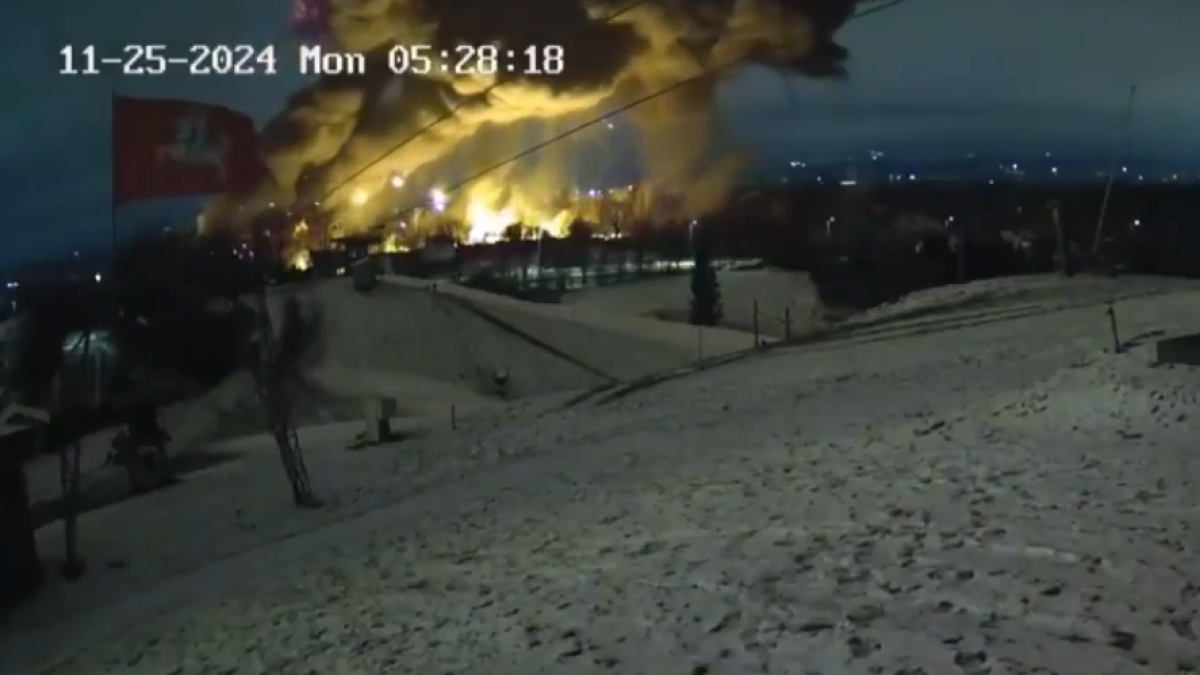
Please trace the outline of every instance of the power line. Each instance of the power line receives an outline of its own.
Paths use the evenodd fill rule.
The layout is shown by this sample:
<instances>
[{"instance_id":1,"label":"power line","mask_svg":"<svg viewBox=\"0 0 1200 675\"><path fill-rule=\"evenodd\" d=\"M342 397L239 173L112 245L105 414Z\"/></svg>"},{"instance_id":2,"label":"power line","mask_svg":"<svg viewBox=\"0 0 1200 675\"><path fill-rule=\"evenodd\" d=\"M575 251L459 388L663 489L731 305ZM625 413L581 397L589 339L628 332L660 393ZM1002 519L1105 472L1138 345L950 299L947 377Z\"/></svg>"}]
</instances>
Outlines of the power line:
<instances>
[{"instance_id":1,"label":"power line","mask_svg":"<svg viewBox=\"0 0 1200 675\"><path fill-rule=\"evenodd\" d=\"M454 106L438 117L384 152L373 160L367 163L344 179L327 192L320 202L327 200L361 176L436 127L456 116L463 108L482 97L485 97L505 83L499 80L477 94L464 97ZM601 23L609 23L642 5L646 4L649 0L635 0L604 17Z\"/></svg>"},{"instance_id":2,"label":"power line","mask_svg":"<svg viewBox=\"0 0 1200 675\"><path fill-rule=\"evenodd\" d=\"M721 71L741 65L740 60L707 69L700 73L672 84L621 106L605 114L580 124L550 138L527 148L507 158L497 162L442 190L446 195L473 183L493 172L527 157L549 146L595 126L606 122L611 118L656 99L702 81ZM911 0L890 0L882 4L856 13L846 23L868 17L904 4ZM420 207L420 203L401 210L406 213ZM360 174L383 159L383 157L356 174ZM393 150L383 156L389 156Z\"/></svg>"}]
</instances>

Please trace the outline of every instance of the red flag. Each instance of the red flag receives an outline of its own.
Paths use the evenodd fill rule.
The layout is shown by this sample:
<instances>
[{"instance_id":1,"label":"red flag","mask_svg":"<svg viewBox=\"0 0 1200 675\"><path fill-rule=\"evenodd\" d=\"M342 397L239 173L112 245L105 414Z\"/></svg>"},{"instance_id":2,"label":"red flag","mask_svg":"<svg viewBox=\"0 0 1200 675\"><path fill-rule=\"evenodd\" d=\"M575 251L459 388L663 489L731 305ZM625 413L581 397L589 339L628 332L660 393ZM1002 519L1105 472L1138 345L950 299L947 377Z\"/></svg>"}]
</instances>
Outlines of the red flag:
<instances>
[{"instance_id":1,"label":"red flag","mask_svg":"<svg viewBox=\"0 0 1200 675\"><path fill-rule=\"evenodd\" d=\"M260 156L257 132L252 119L242 113L225 107L182 100L115 97L113 103L113 181L114 198L117 204L135 200L195 195L245 192L255 187L266 173Z\"/></svg>"}]
</instances>

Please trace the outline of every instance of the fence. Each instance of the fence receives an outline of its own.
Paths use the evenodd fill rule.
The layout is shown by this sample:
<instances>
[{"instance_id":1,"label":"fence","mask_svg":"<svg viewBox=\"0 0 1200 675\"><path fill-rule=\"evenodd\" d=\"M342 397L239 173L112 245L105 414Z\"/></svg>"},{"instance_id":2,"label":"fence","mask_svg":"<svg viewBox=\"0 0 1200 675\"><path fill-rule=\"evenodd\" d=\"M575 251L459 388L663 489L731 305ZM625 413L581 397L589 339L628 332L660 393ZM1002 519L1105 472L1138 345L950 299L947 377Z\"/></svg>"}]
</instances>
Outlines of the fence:
<instances>
[{"instance_id":1,"label":"fence","mask_svg":"<svg viewBox=\"0 0 1200 675\"><path fill-rule=\"evenodd\" d=\"M763 325L773 326L777 324L782 328L782 339L786 342L791 340L794 336L793 312L790 305L783 308L782 313L777 315L763 310L756 298L752 303L752 328L756 345L763 346L765 342L762 329Z\"/></svg>"}]
</instances>

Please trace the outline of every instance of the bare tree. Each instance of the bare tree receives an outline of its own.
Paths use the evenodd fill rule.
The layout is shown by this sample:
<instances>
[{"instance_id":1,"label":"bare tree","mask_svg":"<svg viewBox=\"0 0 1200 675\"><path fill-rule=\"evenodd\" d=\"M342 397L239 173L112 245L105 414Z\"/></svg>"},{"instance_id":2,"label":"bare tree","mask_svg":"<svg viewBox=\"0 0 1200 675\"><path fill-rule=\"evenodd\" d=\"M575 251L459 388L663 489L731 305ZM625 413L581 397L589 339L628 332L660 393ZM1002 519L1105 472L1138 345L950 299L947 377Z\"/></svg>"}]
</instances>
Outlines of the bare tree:
<instances>
[{"instance_id":1,"label":"bare tree","mask_svg":"<svg viewBox=\"0 0 1200 675\"><path fill-rule=\"evenodd\" d=\"M288 350L282 349L276 338L264 287L256 293L256 313L258 317L254 371L259 397L265 411L269 429L278 449L284 469L292 488L294 501L299 506L309 508L321 507L321 503L312 488L302 450L292 417L294 398L299 387L301 376L298 370L298 362ZM303 321L298 303L293 297L285 300L285 337L290 331L301 330L300 326L289 325L289 321L299 323Z\"/></svg>"},{"instance_id":2,"label":"bare tree","mask_svg":"<svg viewBox=\"0 0 1200 675\"><path fill-rule=\"evenodd\" d=\"M268 279L282 271L266 225L256 225L254 232L256 261L260 268L261 281L253 294L256 319L256 334L254 340L253 368L259 397L265 411L268 427L277 447L284 469L292 488L294 503L303 508L316 508L322 505L311 485L303 453L292 417L295 397L303 382L301 359L311 342L319 323L306 317L295 297L286 298L283 305L283 330L277 340L267 295Z\"/></svg>"},{"instance_id":3,"label":"bare tree","mask_svg":"<svg viewBox=\"0 0 1200 675\"><path fill-rule=\"evenodd\" d=\"M309 321L297 302L290 300L284 303L284 322L277 333L269 311L268 288L269 282L281 276L272 242L280 223L268 222L255 224L253 241L245 242L230 230L214 229L202 236L160 238L143 242L125 276L132 288L144 290L171 286L173 294L199 296L184 306L193 306L219 299L232 310L228 314L239 320L246 319L247 342L239 348L238 365L249 368L255 379L258 395L263 406L268 429L276 443L297 505L315 507L321 505L312 488L292 418L293 399L301 381L300 360L315 332L317 322ZM220 363L208 365L209 373L194 372L193 376L212 386L225 376L224 359ZM186 335L163 336L158 342L176 344L188 340ZM196 371L199 364L186 364Z\"/></svg>"}]
</instances>

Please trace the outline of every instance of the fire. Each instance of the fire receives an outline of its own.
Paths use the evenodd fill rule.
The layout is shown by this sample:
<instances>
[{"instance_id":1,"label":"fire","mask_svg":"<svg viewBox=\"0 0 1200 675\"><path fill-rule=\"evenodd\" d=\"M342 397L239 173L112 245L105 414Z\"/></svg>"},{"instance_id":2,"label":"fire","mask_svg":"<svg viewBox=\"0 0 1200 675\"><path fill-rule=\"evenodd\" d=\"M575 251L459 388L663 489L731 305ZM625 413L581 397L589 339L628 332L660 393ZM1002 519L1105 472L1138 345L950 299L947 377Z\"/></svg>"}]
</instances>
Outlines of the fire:
<instances>
[{"instance_id":1,"label":"fire","mask_svg":"<svg viewBox=\"0 0 1200 675\"><path fill-rule=\"evenodd\" d=\"M398 253L410 250L400 239L399 235L393 232L388 234L380 245L381 252L386 253Z\"/></svg>"},{"instance_id":2,"label":"fire","mask_svg":"<svg viewBox=\"0 0 1200 675\"><path fill-rule=\"evenodd\" d=\"M515 185L513 181L481 181L458 193L434 187L427 191L421 206L410 208L401 221L395 214L402 208L394 209L379 226L363 231L363 225L376 220L377 214L365 214L363 222L334 220L324 225L324 214L308 216L322 221L294 220L283 253L291 268L301 271L311 269L314 263L312 251L321 251L337 238L357 234L380 238L370 250L381 253L399 253L421 245L434 235L451 235L459 242L470 244L494 243L512 237L529 240L544 236L565 237L577 220L592 223L597 237L619 236L623 225L635 217L640 205L634 186L588 190L556 189L537 180ZM354 200L365 205L389 204L378 192L372 194L361 188L353 192Z\"/></svg>"},{"instance_id":3,"label":"fire","mask_svg":"<svg viewBox=\"0 0 1200 675\"><path fill-rule=\"evenodd\" d=\"M569 225L578 215L573 207L556 199L554 191L535 182L520 186L507 185L496 181L486 181L471 187L449 211L463 223L465 243L490 243L504 239L510 227L519 227L525 236L546 234L560 236L566 233Z\"/></svg>"},{"instance_id":4,"label":"fire","mask_svg":"<svg viewBox=\"0 0 1200 675\"><path fill-rule=\"evenodd\" d=\"M311 252L307 249L300 249L295 251L290 255L287 263L289 268L299 271L307 271L312 267L313 263Z\"/></svg>"},{"instance_id":5,"label":"fire","mask_svg":"<svg viewBox=\"0 0 1200 675\"><path fill-rule=\"evenodd\" d=\"M314 266L309 246L309 227L306 221L302 220L295 224L292 235L284 254L289 268L300 271L305 271Z\"/></svg>"},{"instance_id":6,"label":"fire","mask_svg":"<svg viewBox=\"0 0 1200 675\"><path fill-rule=\"evenodd\" d=\"M519 218L511 207L507 207L496 210L490 209L478 201L474 201L467 206L465 217L468 227L468 243L495 241L503 237L506 228L519 222Z\"/></svg>"},{"instance_id":7,"label":"fire","mask_svg":"<svg viewBox=\"0 0 1200 675\"><path fill-rule=\"evenodd\" d=\"M516 226L540 236L544 234L559 236L564 235L575 215L569 210L564 209L550 215L509 205L497 209L488 207L485 203L479 200L472 200L466 207L464 216L467 227L466 243L491 243L501 240L509 227Z\"/></svg>"}]
</instances>

